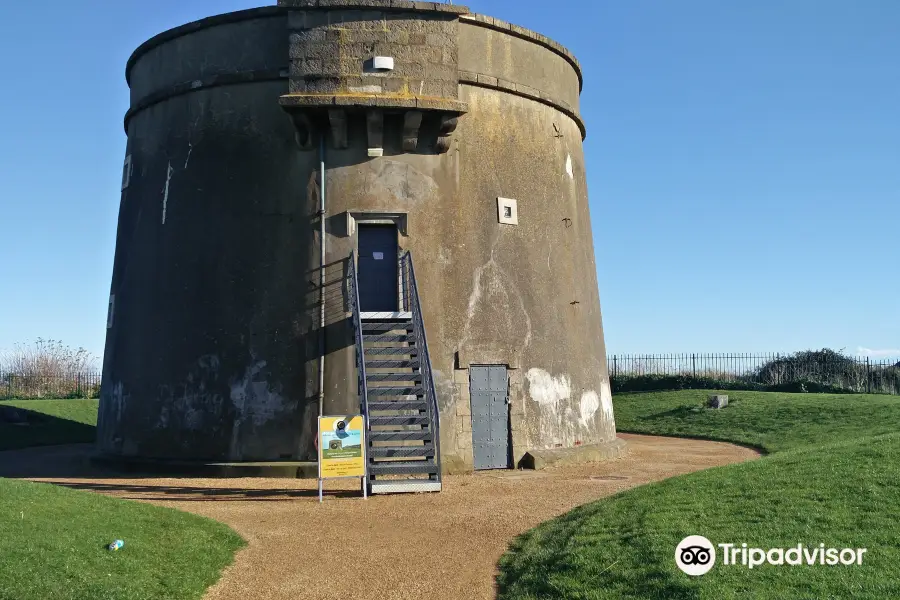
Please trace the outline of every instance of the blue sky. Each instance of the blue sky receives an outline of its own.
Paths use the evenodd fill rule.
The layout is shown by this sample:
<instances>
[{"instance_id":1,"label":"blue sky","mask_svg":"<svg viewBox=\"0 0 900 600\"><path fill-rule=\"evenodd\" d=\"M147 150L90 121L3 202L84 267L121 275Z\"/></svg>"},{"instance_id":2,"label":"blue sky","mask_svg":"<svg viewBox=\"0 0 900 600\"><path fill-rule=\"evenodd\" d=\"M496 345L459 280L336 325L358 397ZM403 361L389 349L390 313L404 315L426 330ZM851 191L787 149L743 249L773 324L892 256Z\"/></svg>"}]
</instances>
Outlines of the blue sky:
<instances>
[{"instance_id":1,"label":"blue sky","mask_svg":"<svg viewBox=\"0 0 900 600\"><path fill-rule=\"evenodd\" d=\"M714 0L592 0L549 3L545 0L472 0L471 9L540 31L574 50L586 70L581 109L589 129L586 145L594 235L607 342L609 352L781 352L826 347L856 352L860 347L900 356L900 67L900 4L894 0L770 0L743 3ZM242 0L46 1L0 3L0 66L7 86L0 98L0 202L3 207L0 252L0 350L43 336L102 355L125 139L121 121L129 103L123 68L129 55L142 41L165 29L212 14L258 5Z\"/></svg>"}]
</instances>

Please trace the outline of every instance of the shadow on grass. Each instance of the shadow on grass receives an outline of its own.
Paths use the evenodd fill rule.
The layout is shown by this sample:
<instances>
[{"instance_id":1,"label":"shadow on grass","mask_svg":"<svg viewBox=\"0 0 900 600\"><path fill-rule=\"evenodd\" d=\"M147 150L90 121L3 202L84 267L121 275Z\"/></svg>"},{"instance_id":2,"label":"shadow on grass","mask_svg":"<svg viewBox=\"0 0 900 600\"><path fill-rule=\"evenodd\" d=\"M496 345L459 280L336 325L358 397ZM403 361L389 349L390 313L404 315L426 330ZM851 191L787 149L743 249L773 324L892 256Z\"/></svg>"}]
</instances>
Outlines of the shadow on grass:
<instances>
[{"instance_id":1,"label":"shadow on grass","mask_svg":"<svg viewBox=\"0 0 900 600\"><path fill-rule=\"evenodd\" d=\"M202 501L283 501L301 498L314 498L318 496L318 489L249 489L162 484L155 485L79 482L57 482L55 484L74 489L106 493L113 493L118 496L135 500ZM324 494L326 498L332 497L343 498L362 498L361 490L326 490Z\"/></svg>"},{"instance_id":2,"label":"shadow on grass","mask_svg":"<svg viewBox=\"0 0 900 600\"><path fill-rule=\"evenodd\" d=\"M0 406L0 451L13 450L38 446L85 443L92 443L95 439L97 427L31 410L8 406Z\"/></svg>"},{"instance_id":3,"label":"shadow on grass","mask_svg":"<svg viewBox=\"0 0 900 600\"><path fill-rule=\"evenodd\" d=\"M649 415L640 416L636 418L641 421L652 421L662 419L669 419L673 418L680 419L685 419L699 415L705 410L701 407L696 405L685 405L676 408Z\"/></svg>"},{"instance_id":4,"label":"shadow on grass","mask_svg":"<svg viewBox=\"0 0 900 600\"><path fill-rule=\"evenodd\" d=\"M30 420L28 425L0 424L0 437L9 447L13 438L17 443L13 448L0 451L0 478L57 480L62 479L91 479L95 481L49 481L62 487L110 494L135 500L198 501L288 501L293 499L314 498L318 495L317 489L262 488L252 489L243 487L203 486L199 481L217 478L201 476L194 477L136 470L121 470L92 461L96 447L91 443L65 443L60 440L92 440L95 427L30 411L19 411ZM324 496L342 498L361 497L361 490L330 490L326 488ZM6 437L8 430L19 432L15 438Z\"/></svg>"},{"instance_id":5,"label":"shadow on grass","mask_svg":"<svg viewBox=\"0 0 900 600\"><path fill-rule=\"evenodd\" d=\"M661 555L670 552L670 546L652 535L652 529L647 523L647 512L637 506L623 507L633 516L627 531L607 531L597 525L603 523L598 505L586 505L516 538L500 562L495 586L500 600L517 598L552 599L577 596L585 590L606 591L609 595L599 597L696 599L697 590L677 580L672 572L659 566L667 563ZM593 563L596 567L585 569L585 563ZM624 497L621 502L631 504ZM671 554L675 546L671 543Z\"/></svg>"}]
</instances>

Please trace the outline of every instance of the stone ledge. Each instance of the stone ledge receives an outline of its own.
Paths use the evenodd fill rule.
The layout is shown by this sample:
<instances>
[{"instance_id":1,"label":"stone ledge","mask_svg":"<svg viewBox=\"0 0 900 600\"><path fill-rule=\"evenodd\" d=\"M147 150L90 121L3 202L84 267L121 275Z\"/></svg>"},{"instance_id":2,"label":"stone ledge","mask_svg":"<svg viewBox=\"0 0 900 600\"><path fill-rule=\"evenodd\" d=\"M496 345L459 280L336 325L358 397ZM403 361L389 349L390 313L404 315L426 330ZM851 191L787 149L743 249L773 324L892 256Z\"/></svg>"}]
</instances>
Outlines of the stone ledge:
<instances>
[{"instance_id":1,"label":"stone ledge","mask_svg":"<svg viewBox=\"0 0 900 600\"><path fill-rule=\"evenodd\" d=\"M464 114L469 110L466 103L455 100L443 98L419 96L395 96L384 94L304 94L286 94L278 100L281 106L289 110L293 108L358 107L364 108L409 109L440 111L449 113Z\"/></svg>"},{"instance_id":2,"label":"stone ledge","mask_svg":"<svg viewBox=\"0 0 900 600\"><path fill-rule=\"evenodd\" d=\"M539 470L554 466L566 466L605 461L622 457L627 453L627 445L624 439L618 438L614 441L600 444L594 444L564 449L541 449L528 451L519 462L519 467L524 469Z\"/></svg>"},{"instance_id":3,"label":"stone ledge","mask_svg":"<svg viewBox=\"0 0 900 600\"><path fill-rule=\"evenodd\" d=\"M285 69L272 69L268 70L244 71L217 74L206 78L179 83L151 93L135 101L126 113L124 120L124 126L127 135L129 121L138 113L154 105L172 98L199 90L203 90L215 87L240 84L289 80L289 71Z\"/></svg>"},{"instance_id":4,"label":"stone ledge","mask_svg":"<svg viewBox=\"0 0 900 600\"><path fill-rule=\"evenodd\" d=\"M387 10L447 13L455 15L464 15L470 12L467 7L439 2L425 2L409 0L278 0L277 6L284 8L309 9L359 9L370 10L374 9Z\"/></svg>"},{"instance_id":5,"label":"stone ledge","mask_svg":"<svg viewBox=\"0 0 900 600\"><path fill-rule=\"evenodd\" d=\"M460 71L459 85L472 85L500 91L520 96L549 106L567 115L575 121L581 132L582 140L586 139L587 130L584 122L576 110L563 101L551 98L545 93L532 87L505 81L489 76L476 73L474 78L470 72Z\"/></svg>"}]
</instances>

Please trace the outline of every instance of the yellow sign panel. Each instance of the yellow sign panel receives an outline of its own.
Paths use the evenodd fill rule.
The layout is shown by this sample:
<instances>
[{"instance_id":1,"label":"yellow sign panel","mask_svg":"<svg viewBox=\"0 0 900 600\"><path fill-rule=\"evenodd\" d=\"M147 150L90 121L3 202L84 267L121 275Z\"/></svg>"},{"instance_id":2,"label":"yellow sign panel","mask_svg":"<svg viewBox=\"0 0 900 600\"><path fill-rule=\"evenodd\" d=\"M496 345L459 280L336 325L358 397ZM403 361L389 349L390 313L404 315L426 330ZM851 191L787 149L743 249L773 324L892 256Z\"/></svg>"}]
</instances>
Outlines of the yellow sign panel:
<instances>
[{"instance_id":1,"label":"yellow sign panel","mask_svg":"<svg viewBox=\"0 0 900 600\"><path fill-rule=\"evenodd\" d=\"M318 443L320 479L332 478L365 477L365 442L364 421L361 415L340 417L319 417L319 432Z\"/></svg>"}]
</instances>

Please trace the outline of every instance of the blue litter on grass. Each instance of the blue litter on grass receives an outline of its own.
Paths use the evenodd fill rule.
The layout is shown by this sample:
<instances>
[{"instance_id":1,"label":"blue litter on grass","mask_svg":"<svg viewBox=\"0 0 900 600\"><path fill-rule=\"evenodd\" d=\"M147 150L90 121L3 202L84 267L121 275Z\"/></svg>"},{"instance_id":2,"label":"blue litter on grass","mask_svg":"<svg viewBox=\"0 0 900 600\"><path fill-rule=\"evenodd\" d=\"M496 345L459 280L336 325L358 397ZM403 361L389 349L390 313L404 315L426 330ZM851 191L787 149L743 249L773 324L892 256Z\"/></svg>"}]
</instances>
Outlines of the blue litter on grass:
<instances>
[{"instance_id":1,"label":"blue litter on grass","mask_svg":"<svg viewBox=\"0 0 900 600\"><path fill-rule=\"evenodd\" d=\"M121 549L124 545L124 541L120 540L116 540L107 547L111 551L115 551Z\"/></svg>"}]
</instances>

